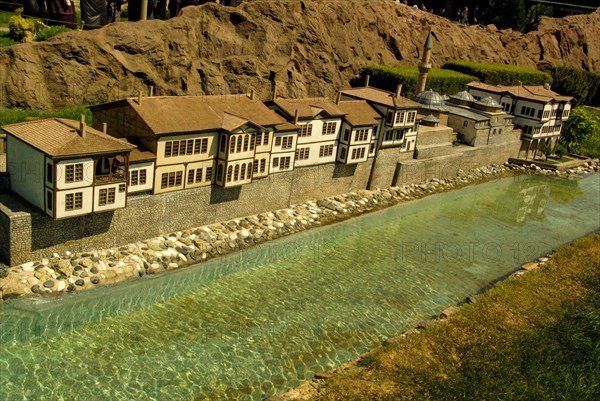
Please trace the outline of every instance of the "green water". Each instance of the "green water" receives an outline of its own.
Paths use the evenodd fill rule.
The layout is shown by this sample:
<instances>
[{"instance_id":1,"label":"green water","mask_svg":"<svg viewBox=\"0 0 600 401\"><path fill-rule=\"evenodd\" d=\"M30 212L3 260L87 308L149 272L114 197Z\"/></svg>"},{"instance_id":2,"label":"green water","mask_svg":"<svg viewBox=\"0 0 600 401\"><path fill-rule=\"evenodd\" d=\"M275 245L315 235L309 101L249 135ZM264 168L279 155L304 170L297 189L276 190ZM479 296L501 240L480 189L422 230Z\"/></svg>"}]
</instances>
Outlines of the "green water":
<instances>
[{"instance_id":1,"label":"green water","mask_svg":"<svg viewBox=\"0 0 600 401\"><path fill-rule=\"evenodd\" d=\"M13 300L0 303L0 400L259 400L310 379L315 372L327 370L362 353L390 335L397 334L487 286L491 282L515 270L519 265L600 227L600 174L578 181L557 180L540 177L515 177L438 195L276 241L194 267L145 278L135 282L64 297L58 300Z\"/></svg>"}]
</instances>

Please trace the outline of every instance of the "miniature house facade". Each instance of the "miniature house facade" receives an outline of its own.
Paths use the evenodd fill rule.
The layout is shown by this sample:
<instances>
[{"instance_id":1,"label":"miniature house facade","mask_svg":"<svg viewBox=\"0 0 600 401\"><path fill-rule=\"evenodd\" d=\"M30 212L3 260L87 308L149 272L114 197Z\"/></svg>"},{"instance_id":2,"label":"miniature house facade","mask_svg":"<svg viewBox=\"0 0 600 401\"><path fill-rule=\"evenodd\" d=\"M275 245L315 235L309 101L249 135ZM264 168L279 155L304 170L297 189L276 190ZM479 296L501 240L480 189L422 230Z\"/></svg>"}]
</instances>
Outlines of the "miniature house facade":
<instances>
[{"instance_id":1,"label":"miniature house facade","mask_svg":"<svg viewBox=\"0 0 600 401\"><path fill-rule=\"evenodd\" d=\"M112 210L125 207L127 198L127 182L129 163L129 154L136 147L132 145L85 126L84 122L62 119L48 119L8 125L2 128L7 134L7 165L11 180L11 190L55 219L59 219Z\"/></svg>"}]
</instances>

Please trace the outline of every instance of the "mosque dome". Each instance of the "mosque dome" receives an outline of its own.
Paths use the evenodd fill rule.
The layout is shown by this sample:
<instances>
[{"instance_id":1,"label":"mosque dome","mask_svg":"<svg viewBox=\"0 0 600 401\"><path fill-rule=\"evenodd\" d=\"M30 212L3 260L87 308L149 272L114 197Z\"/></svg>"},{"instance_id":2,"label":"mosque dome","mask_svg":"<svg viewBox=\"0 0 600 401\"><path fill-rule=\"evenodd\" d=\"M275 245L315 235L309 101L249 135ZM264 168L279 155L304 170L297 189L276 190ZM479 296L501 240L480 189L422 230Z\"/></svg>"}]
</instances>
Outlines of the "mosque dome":
<instances>
[{"instance_id":1,"label":"mosque dome","mask_svg":"<svg viewBox=\"0 0 600 401\"><path fill-rule=\"evenodd\" d=\"M490 108L502 108L502 106L496 101L489 96L483 98L479 101L477 103L485 107Z\"/></svg>"},{"instance_id":2,"label":"mosque dome","mask_svg":"<svg viewBox=\"0 0 600 401\"><path fill-rule=\"evenodd\" d=\"M430 89L430 90L425 91L418 94L414 97L414 100L429 109L436 109L441 110L445 109L445 102L443 97L438 93Z\"/></svg>"},{"instance_id":3,"label":"mosque dome","mask_svg":"<svg viewBox=\"0 0 600 401\"><path fill-rule=\"evenodd\" d=\"M456 93L457 94L451 96L452 99L455 99L460 101L469 102L474 102L476 99L467 91L463 91Z\"/></svg>"}]
</instances>

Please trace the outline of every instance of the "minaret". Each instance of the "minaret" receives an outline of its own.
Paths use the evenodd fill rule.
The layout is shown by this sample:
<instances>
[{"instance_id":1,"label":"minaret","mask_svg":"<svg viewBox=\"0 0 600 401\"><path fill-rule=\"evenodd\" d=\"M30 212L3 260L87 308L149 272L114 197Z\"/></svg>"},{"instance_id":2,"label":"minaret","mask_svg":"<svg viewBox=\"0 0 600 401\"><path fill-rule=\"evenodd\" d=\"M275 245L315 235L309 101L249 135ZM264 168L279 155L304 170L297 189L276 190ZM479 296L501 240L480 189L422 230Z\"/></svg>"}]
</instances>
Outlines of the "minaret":
<instances>
[{"instance_id":1,"label":"minaret","mask_svg":"<svg viewBox=\"0 0 600 401\"><path fill-rule=\"evenodd\" d=\"M425 91L428 71L432 68L430 61L432 44L431 35L431 29L428 33L426 40L424 44L424 51L423 56L420 62L418 63L419 75L416 93L420 93Z\"/></svg>"}]
</instances>

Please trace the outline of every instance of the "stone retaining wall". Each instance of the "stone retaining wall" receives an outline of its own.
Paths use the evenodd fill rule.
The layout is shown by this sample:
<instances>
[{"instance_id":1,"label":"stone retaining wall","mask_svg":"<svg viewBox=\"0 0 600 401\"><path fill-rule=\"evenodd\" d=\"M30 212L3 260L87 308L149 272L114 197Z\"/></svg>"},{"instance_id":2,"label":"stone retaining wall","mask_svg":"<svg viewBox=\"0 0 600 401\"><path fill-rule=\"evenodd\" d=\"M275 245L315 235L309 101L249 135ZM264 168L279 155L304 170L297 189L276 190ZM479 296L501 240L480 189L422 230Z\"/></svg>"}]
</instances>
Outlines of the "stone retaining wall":
<instances>
[{"instance_id":1,"label":"stone retaining wall","mask_svg":"<svg viewBox=\"0 0 600 401\"><path fill-rule=\"evenodd\" d=\"M410 152L399 153L397 148L381 149L375 162L367 162L354 165L329 164L311 167L298 168L288 173L278 173L237 188L204 187L156 195L143 194L130 196L126 208L113 211L55 221L40 211L5 194L0 200L0 237L3 241L0 247L0 260L13 265L67 251L81 252L87 249L106 248L192 227L196 227L241 216L280 209L312 199L317 199L367 188L372 165L374 169L370 188L386 188L396 185L421 182L433 178L447 178L455 176L459 169L467 171L491 162L502 163L518 153L520 143L515 142L481 148L457 147L453 154L433 159L413 160Z\"/></svg>"}]
</instances>

